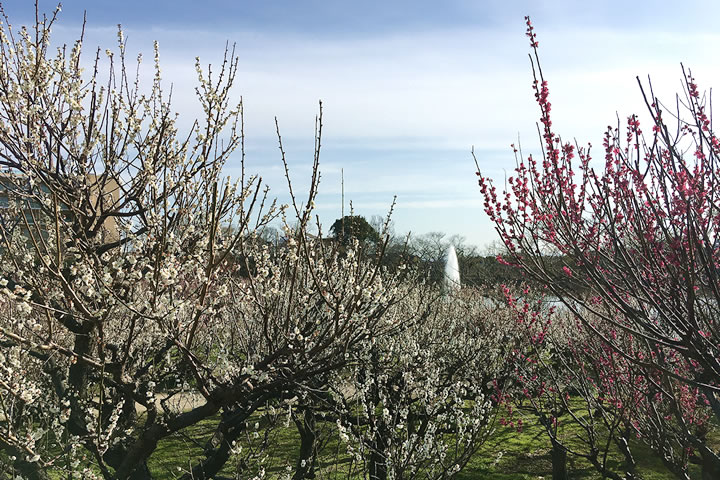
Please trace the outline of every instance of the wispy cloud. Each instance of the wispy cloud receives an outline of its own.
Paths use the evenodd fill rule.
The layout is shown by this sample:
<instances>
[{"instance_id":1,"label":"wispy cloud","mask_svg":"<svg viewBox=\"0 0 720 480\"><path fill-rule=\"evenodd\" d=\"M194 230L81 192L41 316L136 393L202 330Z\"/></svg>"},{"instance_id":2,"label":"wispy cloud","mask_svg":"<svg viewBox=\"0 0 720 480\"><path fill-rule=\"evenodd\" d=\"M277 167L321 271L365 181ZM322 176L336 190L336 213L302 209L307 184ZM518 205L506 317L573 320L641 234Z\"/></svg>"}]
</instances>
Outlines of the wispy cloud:
<instances>
[{"instance_id":1,"label":"wispy cloud","mask_svg":"<svg viewBox=\"0 0 720 480\"><path fill-rule=\"evenodd\" d=\"M226 42L234 43L240 66L236 95L243 95L246 117L248 169L258 171L277 192L284 191L273 120L278 116L293 174L300 187L307 181L319 98L324 101L323 205L339 205L340 170L344 170L346 198L353 197L360 214L382 213L394 194L400 194L397 223L419 231L439 230L463 234L480 244L492 241L492 231L482 217L469 147L475 145L482 170L501 181L514 164L508 146L519 139L527 153L537 152L536 109L530 87L532 80L522 14L533 14L540 39L543 71L550 82L555 127L568 140L588 141L599 147L604 128L631 113L645 110L635 78L651 75L656 93L672 104L679 82L681 61L692 68L701 85L709 87L720 74L720 65L715 61L720 39L710 18L717 18L719 6L691 2L682 9L667 2L656 2L650 10L632 2L515 2L511 7L500 1L394 2L188 2L177 7L184 15L174 15L165 2L115 4L103 2L72 2L65 17L78 18L78 10L86 6L90 20L85 46L114 45L115 23L123 22L131 51L142 51L151 59L152 40L159 40L164 79L173 85L175 106L187 123L200 113L194 97L194 58L199 55L204 63L218 64ZM56 30L59 40L70 41L77 32L77 20L63 20ZM233 160L228 166L229 174L238 169ZM10 15L22 10L13 4Z\"/></svg>"}]
</instances>

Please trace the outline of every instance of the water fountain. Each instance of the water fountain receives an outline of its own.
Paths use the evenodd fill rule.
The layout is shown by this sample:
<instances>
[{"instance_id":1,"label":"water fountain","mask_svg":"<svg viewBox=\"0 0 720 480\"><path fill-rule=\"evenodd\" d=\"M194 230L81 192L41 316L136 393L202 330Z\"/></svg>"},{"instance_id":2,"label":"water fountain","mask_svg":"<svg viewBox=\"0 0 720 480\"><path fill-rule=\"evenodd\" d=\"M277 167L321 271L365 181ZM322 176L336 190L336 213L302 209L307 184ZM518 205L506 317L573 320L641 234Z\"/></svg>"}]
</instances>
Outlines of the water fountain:
<instances>
[{"instance_id":1,"label":"water fountain","mask_svg":"<svg viewBox=\"0 0 720 480\"><path fill-rule=\"evenodd\" d=\"M461 285L459 267L455 246L451 245L447 248L444 275L444 282L447 290L451 291L459 289Z\"/></svg>"}]
</instances>

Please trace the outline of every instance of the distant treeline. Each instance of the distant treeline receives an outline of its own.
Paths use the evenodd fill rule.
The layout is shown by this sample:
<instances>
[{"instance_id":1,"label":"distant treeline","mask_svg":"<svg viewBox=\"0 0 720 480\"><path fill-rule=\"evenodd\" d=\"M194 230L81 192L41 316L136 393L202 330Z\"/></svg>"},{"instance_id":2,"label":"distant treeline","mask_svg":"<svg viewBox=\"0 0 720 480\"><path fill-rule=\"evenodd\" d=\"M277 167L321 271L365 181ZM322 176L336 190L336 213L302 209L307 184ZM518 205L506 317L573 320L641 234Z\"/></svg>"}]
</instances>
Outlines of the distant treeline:
<instances>
[{"instance_id":1,"label":"distant treeline","mask_svg":"<svg viewBox=\"0 0 720 480\"><path fill-rule=\"evenodd\" d=\"M383 265L392 270L402 264L419 269L431 284L443 282L447 248L452 244L456 249L460 271L462 285L474 287L498 287L502 285L515 286L535 283L520 268L503 262L503 247L495 245L482 251L475 246L467 243L464 237L457 235L450 235L440 232L432 232L420 235L395 235L391 222L386 228L384 219L375 215L369 222L364 216L355 215L336 220L322 239L329 247L343 250L349 241L356 239L362 244L366 255L377 255L383 247ZM569 287L572 282L561 272L566 263L563 256L547 256L544 261L556 273L555 278L557 282L567 282ZM287 238L274 229L270 228L264 232L261 241L280 248L286 244ZM382 231L387 230L388 240L385 245Z\"/></svg>"}]
</instances>

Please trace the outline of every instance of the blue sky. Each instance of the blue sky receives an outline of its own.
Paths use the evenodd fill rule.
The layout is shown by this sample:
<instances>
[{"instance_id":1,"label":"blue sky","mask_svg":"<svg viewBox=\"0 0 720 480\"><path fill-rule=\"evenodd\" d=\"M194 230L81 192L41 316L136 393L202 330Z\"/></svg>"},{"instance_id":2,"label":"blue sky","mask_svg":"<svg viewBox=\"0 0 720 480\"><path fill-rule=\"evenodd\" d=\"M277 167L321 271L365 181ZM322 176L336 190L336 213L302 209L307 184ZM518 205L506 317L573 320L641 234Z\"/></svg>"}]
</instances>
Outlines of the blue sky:
<instances>
[{"instance_id":1,"label":"blue sky","mask_svg":"<svg viewBox=\"0 0 720 480\"><path fill-rule=\"evenodd\" d=\"M71 42L78 33L83 11L87 11L88 26L85 45L88 49L114 47L117 24L122 23L130 52L142 52L151 59L153 40L159 40L164 81L173 84L175 108L188 123L199 111L194 98L194 58L199 55L204 63L219 63L226 42L236 43L240 64L236 93L244 97L248 154L247 171L259 173L281 200L286 201L272 118L278 116L297 189L306 185L312 156L314 119L318 100L323 99L325 132L321 157L322 180L317 204L322 223L329 225L340 216L340 170L344 169L346 202L352 200L357 215L385 215L394 195L398 197L394 218L396 233L438 231L462 235L481 248L496 239L482 211L470 149L474 145L482 169L500 182L515 163L509 145L519 139L527 153L537 151L536 121L539 115L533 101L523 15L531 14L539 36L544 72L550 83L555 125L564 138L600 145L604 127L634 112L644 112L635 78L651 75L657 92L670 102L680 86L680 61L692 68L702 87L709 89L720 75L720 34L714 25L720 11L717 2L676 2L474 1L466 0L364 1L334 0L138 1L74 0L66 2L54 34L57 41ZM29 23L35 14L30 0L14 0L3 5L13 24ZM237 162L229 162L227 174L237 173ZM50 11L54 4L41 0L41 9Z\"/></svg>"}]
</instances>

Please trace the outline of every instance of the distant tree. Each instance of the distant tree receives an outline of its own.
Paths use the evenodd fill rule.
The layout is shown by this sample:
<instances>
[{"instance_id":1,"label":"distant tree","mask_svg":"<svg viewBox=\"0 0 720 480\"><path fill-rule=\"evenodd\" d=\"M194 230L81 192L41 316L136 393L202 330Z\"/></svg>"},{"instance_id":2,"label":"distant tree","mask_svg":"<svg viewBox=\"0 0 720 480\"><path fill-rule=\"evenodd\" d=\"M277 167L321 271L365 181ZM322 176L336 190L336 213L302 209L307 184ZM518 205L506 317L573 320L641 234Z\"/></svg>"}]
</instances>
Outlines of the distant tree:
<instances>
[{"instance_id":1,"label":"distant tree","mask_svg":"<svg viewBox=\"0 0 720 480\"><path fill-rule=\"evenodd\" d=\"M391 239L395 239L396 235L395 230L395 223L392 219L388 219L387 216L378 215L372 215L368 223L379 233L384 233L390 236Z\"/></svg>"},{"instance_id":2,"label":"distant tree","mask_svg":"<svg viewBox=\"0 0 720 480\"><path fill-rule=\"evenodd\" d=\"M371 242L375 244L379 242L380 238L378 231L369 224L365 217L356 215L351 215L336 220L330 228L330 232L333 237L346 243L350 238L355 238L362 243Z\"/></svg>"},{"instance_id":3,"label":"distant tree","mask_svg":"<svg viewBox=\"0 0 720 480\"><path fill-rule=\"evenodd\" d=\"M439 282L443 280L446 260L446 254L449 246L452 245L455 247L460 268L461 279L464 279L468 271L469 261L477 257L477 251L475 246L468 244L463 236L457 235L448 236L446 233L436 231L416 236L409 239L409 252L416 261L426 273L429 280L433 282Z\"/></svg>"}]
</instances>

